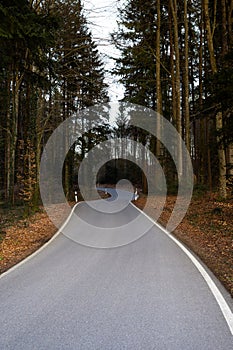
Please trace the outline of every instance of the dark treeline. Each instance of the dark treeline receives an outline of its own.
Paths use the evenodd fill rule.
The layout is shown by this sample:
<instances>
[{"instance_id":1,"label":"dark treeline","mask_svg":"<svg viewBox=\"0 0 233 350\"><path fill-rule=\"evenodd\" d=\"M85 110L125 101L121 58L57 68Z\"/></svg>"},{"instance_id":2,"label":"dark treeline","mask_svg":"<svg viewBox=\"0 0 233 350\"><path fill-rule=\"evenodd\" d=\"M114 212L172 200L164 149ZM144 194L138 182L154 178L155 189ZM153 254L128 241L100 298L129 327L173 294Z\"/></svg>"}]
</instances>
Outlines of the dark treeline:
<instances>
[{"instance_id":1,"label":"dark treeline","mask_svg":"<svg viewBox=\"0 0 233 350\"><path fill-rule=\"evenodd\" d=\"M140 0L127 0L119 10L118 30L112 36L113 41L122 54L116 61L116 67L114 72L120 79L125 88L125 95L124 100L146 106L155 110L171 121L182 136L191 155L193 162L196 184L208 190L218 189L220 196L224 198L232 191L233 161L233 33L232 29L233 19L233 4L231 0L204 0L200 1L180 0L154 1ZM156 142L154 151L159 158L163 158L166 153L161 144ZM182 157L181 150L178 156Z\"/></svg>"},{"instance_id":2,"label":"dark treeline","mask_svg":"<svg viewBox=\"0 0 233 350\"><path fill-rule=\"evenodd\" d=\"M41 153L46 142L53 131L60 123L74 113L86 107L106 101L107 97L107 87L104 81L104 69L97 48L87 24L80 1L39 0L0 0L0 110L0 159L1 163L0 182L1 196L5 202L12 205L19 200L29 207L37 207L39 203L39 170ZM69 189L71 177L68 171L64 171L64 185ZM68 168L70 164L64 164Z\"/></svg>"},{"instance_id":3,"label":"dark treeline","mask_svg":"<svg viewBox=\"0 0 233 350\"><path fill-rule=\"evenodd\" d=\"M232 0L205 0L201 1L167 0L162 2L158 0L127 0L119 9L118 30L112 34L112 40L121 54L112 73L118 76L125 89L124 101L130 102L152 108L168 119L182 136L192 157L196 184L210 190L217 189L221 197L225 198L232 191L233 163L233 34L232 30L233 6ZM84 108L108 101L107 87L104 81L104 68L95 42L88 26L88 20L83 13L82 1L42 0L0 0L0 160L1 164L0 181L0 195L4 203L12 205L19 201L27 207L37 207L40 202L39 187L39 170L42 151L53 130L63 121ZM127 137L148 146L161 162L170 186L177 181L176 171L169 155L158 140L150 137L141 130L131 129L127 124L118 123L115 127L98 123L78 140L79 148L74 146L67 156L64 166L64 191L68 198L76 182L77 170L74 165L79 163L90 149L99 142L117 137ZM132 177L132 181L144 187L146 181L143 173L132 164L121 160L109 162L100 170L97 181L106 182L116 182L122 177ZM178 172L182 174L182 153L178 146L179 167Z\"/></svg>"}]
</instances>

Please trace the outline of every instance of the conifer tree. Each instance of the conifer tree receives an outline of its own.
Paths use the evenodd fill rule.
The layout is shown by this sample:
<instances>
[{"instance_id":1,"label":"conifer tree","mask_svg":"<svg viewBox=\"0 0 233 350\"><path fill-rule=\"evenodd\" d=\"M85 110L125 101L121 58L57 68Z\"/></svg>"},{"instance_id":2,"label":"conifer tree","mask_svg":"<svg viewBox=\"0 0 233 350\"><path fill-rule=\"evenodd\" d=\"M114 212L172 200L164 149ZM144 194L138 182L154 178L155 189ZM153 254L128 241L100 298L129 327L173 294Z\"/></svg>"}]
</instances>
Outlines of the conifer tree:
<instances>
[{"instance_id":1,"label":"conifer tree","mask_svg":"<svg viewBox=\"0 0 233 350\"><path fill-rule=\"evenodd\" d=\"M16 191L22 193L21 183L31 183L30 170L22 174L25 157L28 147L33 148L33 152L35 164L35 186L31 186L30 200L38 204L39 196L39 178L40 158L44 145L55 128L65 119L78 110L97 103L103 102L107 99L106 86L104 82L104 69L97 48L82 12L82 5L80 1L65 1L57 0L49 1L25 0L13 1L3 0L0 4L0 51L1 55L0 66L0 100L1 104L0 115L0 150L1 160L4 170L0 176L1 189L5 191L5 200L13 204ZM67 179L71 180L73 156L71 153L67 167ZM19 181L20 176L24 176L23 181Z\"/></svg>"},{"instance_id":2,"label":"conifer tree","mask_svg":"<svg viewBox=\"0 0 233 350\"><path fill-rule=\"evenodd\" d=\"M112 34L113 41L118 49L121 51L121 56L116 61L116 68L113 72L118 75L125 88L125 100L147 106L155 109L156 103L155 89L156 85L156 61L154 53L156 52L156 37L155 30L156 26L155 9L154 2L138 0L130 0L121 10L119 16L120 18L118 31Z\"/></svg>"},{"instance_id":3,"label":"conifer tree","mask_svg":"<svg viewBox=\"0 0 233 350\"><path fill-rule=\"evenodd\" d=\"M87 25L87 21L83 14L83 10L81 1L74 1L70 0L65 2L59 1L55 2L56 12L61 19L61 29L58 37L57 44L54 51L54 56L57 61L57 69L58 83L61 93L61 112L63 120L67 119L74 113L98 103L106 102L107 98L107 86L104 81L104 68L100 58L96 43L92 40L92 35ZM68 196L72 189L74 149L66 160L64 168L64 182L65 192ZM82 120L81 122L84 128L89 121ZM91 137L92 133L86 133Z\"/></svg>"},{"instance_id":4,"label":"conifer tree","mask_svg":"<svg viewBox=\"0 0 233 350\"><path fill-rule=\"evenodd\" d=\"M119 8L119 28L112 36L114 42L121 54L116 63L114 74L118 75L125 88L124 100L144 105L161 111L164 116L172 122L184 140L193 160L195 174L198 181L203 185L208 185L210 189L218 187L221 196L226 198L226 179L232 177L233 172L232 121L232 54L233 50L232 19L233 8L231 0L223 0L219 1L209 0L197 1L169 0L162 2L158 0L151 1L129 0ZM178 144L179 173L183 174L182 163L182 155Z\"/></svg>"}]
</instances>

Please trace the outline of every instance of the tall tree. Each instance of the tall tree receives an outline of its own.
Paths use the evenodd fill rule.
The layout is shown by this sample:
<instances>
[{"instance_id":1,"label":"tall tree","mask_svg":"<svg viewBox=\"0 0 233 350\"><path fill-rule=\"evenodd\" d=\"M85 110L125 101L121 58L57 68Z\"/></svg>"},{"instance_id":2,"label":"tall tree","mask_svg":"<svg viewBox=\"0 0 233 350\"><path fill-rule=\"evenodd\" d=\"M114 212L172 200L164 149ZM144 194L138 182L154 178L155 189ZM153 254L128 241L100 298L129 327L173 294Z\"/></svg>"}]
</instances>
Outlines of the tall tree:
<instances>
[{"instance_id":1,"label":"tall tree","mask_svg":"<svg viewBox=\"0 0 233 350\"><path fill-rule=\"evenodd\" d=\"M2 1L0 7L0 12L3 19L1 26L1 44L3 61L1 74L2 82L5 85L6 103L4 112L6 121L5 126L6 139L5 164L5 196L7 201L14 203L14 197L16 178L16 152L20 123L22 123L21 116L24 118L24 114L22 100L22 96L26 93L28 96L27 100L29 101L30 89L30 85L32 81L37 82L46 59L46 49L50 42L52 30L54 22L50 17L39 14L38 15L30 5L28 1L22 0L18 1ZM27 113L29 116L29 111L27 107ZM27 124L27 119L24 123Z\"/></svg>"},{"instance_id":2,"label":"tall tree","mask_svg":"<svg viewBox=\"0 0 233 350\"><path fill-rule=\"evenodd\" d=\"M184 28L185 32L184 47L184 102L185 130L185 141L187 149L190 151L191 144L190 143L190 114L189 99L190 95L189 88L189 20L188 9L189 1L187 0L188 1L184 1Z\"/></svg>"},{"instance_id":3,"label":"tall tree","mask_svg":"<svg viewBox=\"0 0 233 350\"><path fill-rule=\"evenodd\" d=\"M163 115L173 123L184 140L193 160L196 178L202 184L208 183L210 188L219 184L219 192L222 197L226 197L226 168L228 177L232 171L232 133L231 129L232 111L232 61L232 14L233 10L232 1L228 0L207 0L199 1L169 0L162 3L157 0L147 2L139 0L128 0L119 11L119 27L117 32L113 34L113 40L122 54L116 61L115 73L119 76L125 87L125 95L124 100L141 104L155 109L162 110ZM178 174L183 174L182 163L181 143L177 144L178 168ZM208 164L208 173L205 169Z\"/></svg>"},{"instance_id":4,"label":"tall tree","mask_svg":"<svg viewBox=\"0 0 233 350\"><path fill-rule=\"evenodd\" d=\"M62 18L61 23L61 29L55 50L55 54L58 58L57 72L59 76L58 81L61 91L61 102L63 120L67 119L74 113L98 103L102 103L108 100L106 90L107 86L104 81L104 68L96 44L92 39L92 35L87 25L87 21L83 13L83 8L80 0L76 1L69 0L65 2L59 0L56 4L56 13ZM72 164L73 160L72 151L65 162L64 181L65 192L68 196L72 188L73 170ZM81 122L84 128L89 121L82 120Z\"/></svg>"},{"instance_id":5,"label":"tall tree","mask_svg":"<svg viewBox=\"0 0 233 350\"><path fill-rule=\"evenodd\" d=\"M223 140L219 136L222 131L223 127L223 112L221 108L220 108L216 115L216 130L218 135L217 137L218 151L219 173L219 192L221 197L225 198L227 197L226 180L226 157ZM206 29L207 39L211 68L213 75L216 75L218 71L216 57L215 58L214 42L213 40L216 23L216 16L217 14L215 9L213 17L213 26L211 27L210 17L209 12L209 0L203 0L203 5L204 17Z\"/></svg>"},{"instance_id":6,"label":"tall tree","mask_svg":"<svg viewBox=\"0 0 233 350\"><path fill-rule=\"evenodd\" d=\"M28 199L37 205L39 198L39 177L40 157L45 143L52 132L60 123L74 112L92 104L102 102L107 99L106 87L102 62L90 31L87 26L86 20L82 13L82 5L80 1L67 1L53 0L9 1L5 0L0 2L0 48L1 52L0 73L0 99L1 103L0 136L0 153L4 167L4 172L0 175L1 190L4 186L6 200L13 205L15 193L26 193L23 188L23 182L32 193L25 195L25 201L29 203ZM65 186L69 188L72 174L73 154L66 163L66 177Z\"/></svg>"},{"instance_id":7,"label":"tall tree","mask_svg":"<svg viewBox=\"0 0 233 350\"><path fill-rule=\"evenodd\" d=\"M119 76L121 81L125 87L125 100L143 105L145 105L154 109L156 108L156 51L156 36L155 32L156 24L156 19L155 17L156 9L153 1L153 7L149 1L133 0L128 2L120 12L120 18L118 31L112 34L113 41L122 53L121 57L116 60L116 68L115 73Z\"/></svg>"}]
</instances>

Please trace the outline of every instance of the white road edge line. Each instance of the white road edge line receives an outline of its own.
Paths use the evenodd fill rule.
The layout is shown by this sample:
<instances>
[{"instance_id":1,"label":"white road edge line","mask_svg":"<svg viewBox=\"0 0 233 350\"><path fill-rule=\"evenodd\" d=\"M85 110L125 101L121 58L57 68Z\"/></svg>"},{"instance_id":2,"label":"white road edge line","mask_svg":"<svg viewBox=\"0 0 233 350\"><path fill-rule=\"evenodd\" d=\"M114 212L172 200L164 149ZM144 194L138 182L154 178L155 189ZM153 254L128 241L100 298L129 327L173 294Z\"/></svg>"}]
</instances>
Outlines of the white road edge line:
<instances>
[{"instance_id":1,"label":"white road edge line","mask_svg":"<svg viewBox=\"0 0 233 350\"><path fill-rule=\"evenodd\" d=\"M4 277L15 270L22 265L34 257L47 247L50 243L52 243L62 231L65 226L66 226L72 215L74 211L78 204L82 203L81 202L77 202L72 208L70 213L65 221L55 234L44 244L37 250L24 259L20 261L20 262L13 266L5 272L4 272L0 275L0 279Z\"/></svg>"},{"instance_id":2,"label":"white road edge line","mask_svg":"<svg viewBox=\"0 0 233 350\"><path fill-rule=\"evenodd\" d=\"M24 259L7 270L7 271L0 274L0 279L4 277L15 270L22 265L38 254L48 246L52 241L56 239L59 234L62 233L63 228L66 226L72 215L77 206L81 203L83 203L84 202L80 201L73 206L70 213L67 218L62 225L54 235L44 244L37 250Z\"/></svg>"},{"instance_id":3,"label":"white road edge line","mask_svg":"<svg viewBox=\"0 0 233 350\"><path fill-rule=\"evenodd\" d=\"M177 239L162 226L156 222L148 215L138 208L132 203L131 203L135 208L146 216L154 225L159 227L169 238L175 242L190 259L202 276L210 289L218 304L227 323L230 330L232 337L233 335L233 314L230 308L222 294L217 286L206 270L193 254Z\"/></svg>"}]
</instances>

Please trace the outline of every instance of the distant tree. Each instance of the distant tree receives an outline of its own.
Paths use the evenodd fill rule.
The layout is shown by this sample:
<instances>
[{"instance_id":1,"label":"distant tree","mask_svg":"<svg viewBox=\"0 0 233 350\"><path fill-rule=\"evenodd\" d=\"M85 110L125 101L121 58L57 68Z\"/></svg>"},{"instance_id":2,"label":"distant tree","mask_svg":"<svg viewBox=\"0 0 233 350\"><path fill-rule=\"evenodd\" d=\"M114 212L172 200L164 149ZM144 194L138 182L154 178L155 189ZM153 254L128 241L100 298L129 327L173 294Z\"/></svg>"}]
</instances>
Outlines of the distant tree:
<instances>
[{"instance_id":1,"label":"distant tree","mask_svg":"<svg viewBox=\"0 0 233 350\"><path fill-rule=\"evenodd\" d=\"M70 0L65 2L61 1L56 1L54 10L61 19L60 30L54 52L54 59L57 60L57 83L60 88L61 93L60 98L62 119L64 120L86 107L89 107L99 103L107 102L107 86L104 81L104 69L96 43L92 40L92 35L87 25L87 21L83 13L83 9L81 1L74 1ZM74 158L75 146L73 148L73 157L71 152L64 165L64 181L65 193L68 195L72 189L73 169L72 163ZM85 134L88 138L89 148L94 141L95 135L91 132ZM81 120L83 129L92 129L93 125L88 125L89 121ZM82 153L86 147L83 143L82 148Z\"/></svg>"},{"instance_id":2,"label":"distant tree","mask_svg":"<svg viewBox=\"0 0 233 350\"><path fill-rule=\"evenodd\" d=\"M155 57L156 49L156 37L155 30L156 26L155 9L154 2L138 0L132 0L127 2L125 6L119 11L119 24L118 31L112 34L113 41L118 49L121 51L121 56L116 61L116 68L113 72L119 76L121 82L125 88L125 95L124 100L131 102L136 103L156 109L156 61Z\"/></svg>"}]
</instances>

